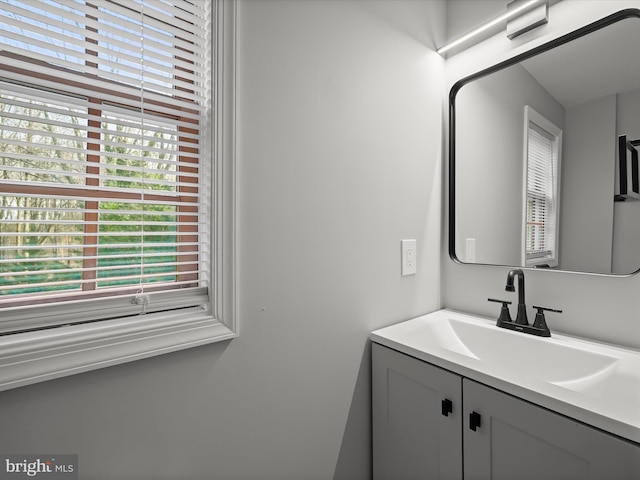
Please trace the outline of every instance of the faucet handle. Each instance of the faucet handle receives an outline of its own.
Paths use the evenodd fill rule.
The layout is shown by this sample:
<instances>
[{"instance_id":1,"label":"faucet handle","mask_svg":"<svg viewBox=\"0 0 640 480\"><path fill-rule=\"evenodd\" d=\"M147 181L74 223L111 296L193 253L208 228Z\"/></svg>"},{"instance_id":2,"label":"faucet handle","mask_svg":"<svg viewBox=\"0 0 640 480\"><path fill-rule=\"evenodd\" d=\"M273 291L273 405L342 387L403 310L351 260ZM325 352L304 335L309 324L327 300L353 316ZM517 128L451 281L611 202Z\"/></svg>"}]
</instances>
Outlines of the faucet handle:
<instances>
[{"instance_id":1,"label":"faucet handle","mask_svg":"<svg viewBox=\"0 0 640 480\"><path fill-rule=\"evenodd\" d=\"M487 300L493 302L502 304L500 315L497 321L498 326L503 323L508 322L512 322L512 320L508 306L512 303L511 301L501 300L492 298L488 298Z\"/></svg>"},{"instance_id":2,"label":"faucet handle","mask_svg":"<svg viewBox=\"0 0 640 480\"><path fill-rule=\"evenodd\" d=\"M544 313L546 311L557 313L562 313L562 310L547 307L537 306L534 305L533 308L537 310L536 316L533 325L533 327L549 332L548 326L547 326Z\"/></svg>"}]
</instances>

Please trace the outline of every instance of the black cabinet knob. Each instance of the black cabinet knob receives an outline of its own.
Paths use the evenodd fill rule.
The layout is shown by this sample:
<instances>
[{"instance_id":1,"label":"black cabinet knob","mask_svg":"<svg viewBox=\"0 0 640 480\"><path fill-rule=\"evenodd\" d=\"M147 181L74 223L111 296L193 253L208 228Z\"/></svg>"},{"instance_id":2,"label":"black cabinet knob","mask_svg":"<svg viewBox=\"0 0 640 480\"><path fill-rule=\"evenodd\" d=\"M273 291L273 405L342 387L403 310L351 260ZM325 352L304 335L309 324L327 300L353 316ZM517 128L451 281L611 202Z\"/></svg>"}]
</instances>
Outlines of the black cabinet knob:
<instances>
[{"instance_id":1,"label":"black cabinet knob","mask_svg":"<svg viewBox=\"0 0 640 480\"><path fill-rule=\"evenodd\" d=\"M443 399L441 405L441 411L443 416L447 416L451 413L453 412L453 404L451 400L447 399Z\"/></svg>"},{"instance_id":2,"label":"black cabinet knob","mask_svg":"<svg viewBox=\"0 0 640 480\"><path fill-rule=\"evenodd\" d=\"M472 431L476 431L477 429L481 427L481 415L475 411L470 413L469 418L469 427Z\"/></svg>"}]
</instances>

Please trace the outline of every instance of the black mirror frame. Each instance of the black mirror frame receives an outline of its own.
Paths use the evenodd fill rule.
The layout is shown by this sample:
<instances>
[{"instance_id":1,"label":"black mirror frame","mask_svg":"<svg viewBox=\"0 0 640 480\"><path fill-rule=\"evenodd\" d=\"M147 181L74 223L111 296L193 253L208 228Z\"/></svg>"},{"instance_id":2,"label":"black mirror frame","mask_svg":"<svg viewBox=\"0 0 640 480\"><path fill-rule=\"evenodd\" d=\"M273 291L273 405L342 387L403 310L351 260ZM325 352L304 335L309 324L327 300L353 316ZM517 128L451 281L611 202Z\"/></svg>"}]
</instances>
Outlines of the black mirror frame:
<instances>
[{"instance_id":1,"label":"black mirror frame","mask_svg":"<svg viewBox=\"0 0 640 480\"><path fill-rule=\"evenodd\" d=\"M448 222L448 244L449 256L455 263L463 265L488 265L490 264L478 264L462 262L457 256L455 250L456 243L455 238L455 219L456 205L455 196L456 192L455 137L455 99L458 92L464 85L545 52L625 19L632 18L640 19L640 9L628 8L617 12L534 48L528 51L503 61L457 81L451 88L449 95L449 152L448 187ZM490 265L494 266L512 267L507 265ZM640 272L639 269L629 275ZM517 268L532 268L530 267L521 267Z\"/></svg>"}]
</instances>

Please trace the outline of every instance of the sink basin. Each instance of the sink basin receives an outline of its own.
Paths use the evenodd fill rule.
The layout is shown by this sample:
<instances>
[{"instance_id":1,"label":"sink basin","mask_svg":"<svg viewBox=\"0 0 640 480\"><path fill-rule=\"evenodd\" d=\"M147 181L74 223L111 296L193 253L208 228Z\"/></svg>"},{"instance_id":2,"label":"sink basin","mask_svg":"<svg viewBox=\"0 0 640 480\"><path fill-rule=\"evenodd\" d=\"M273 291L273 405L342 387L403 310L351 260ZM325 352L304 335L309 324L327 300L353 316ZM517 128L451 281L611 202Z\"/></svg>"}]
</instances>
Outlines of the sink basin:
<instances>
[{"instance_id":1,"label":"sink basin","mask_svg":"<svg viewBox=\"0 0 640 480\"><path fill-rule=\"evenodd\" d=\"M552 383L565 383L597 378L604 381L608 373L612 373L619 358L572 345L565 341L537 337L496 327L492 324L465 321L449 317L444 321L449 323L451 331L474 357L480 360L501 365L513 365L521 375L533 375Z\"/></svg>"},{"instance_id":2,"label":"sink basin","mask_svg":"<svg viewBox=\"0 0 640 480\"><path fill-rule=\"evenodd\" d=\"M372 332L371 340L475 380L635 441L640 441L640 352L565 335L554 334L550 339L496 327L496 320L443 309L436 312Z\"/></svg>"},{"instance_id":3,"label":"sink basin","mask_svg":"<svg viewBox=\"0 0 640 480\"><path fill-rule=\"evenodd\" d=\"M549 338L542 338L496 327L495 322L479 319L470 319L459 314L439 315L421 325L418 342L436 349L444 349L501 368L511 368L520 375L530 375L551 383L555 383L567 388L583 386L581 381L598 379L603 382L619 361L618 357L601 353L577 344L573 345L565 339Z\"/></svg>"}]
</instances>

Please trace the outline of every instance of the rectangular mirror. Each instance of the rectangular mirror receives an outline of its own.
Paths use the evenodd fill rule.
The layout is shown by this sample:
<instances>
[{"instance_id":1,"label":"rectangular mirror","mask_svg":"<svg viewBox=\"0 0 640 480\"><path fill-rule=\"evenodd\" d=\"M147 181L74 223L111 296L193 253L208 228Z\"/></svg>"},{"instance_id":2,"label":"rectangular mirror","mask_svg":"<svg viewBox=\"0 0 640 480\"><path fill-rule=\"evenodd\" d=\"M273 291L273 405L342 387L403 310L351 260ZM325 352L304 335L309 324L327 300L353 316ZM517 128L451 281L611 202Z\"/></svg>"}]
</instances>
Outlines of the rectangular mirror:
<instances>
[{"instance_id":1,"label":"rectangular mirror","mask_svg":"<svg viewBox=\"0 0 640 480\"><path fill-rule=\"evenodd\" d=\"M457 262L549 269L612 275L627 275L640 271L640 202L638 193L638 157L636 148L640 146L640 9L624 10L457 82L450 92L449 248L450 257Z\"/></svg>"}]
</instances>

